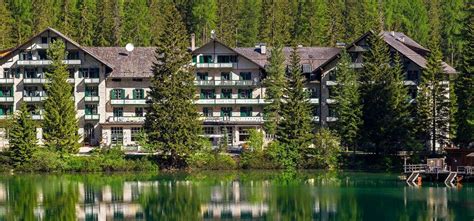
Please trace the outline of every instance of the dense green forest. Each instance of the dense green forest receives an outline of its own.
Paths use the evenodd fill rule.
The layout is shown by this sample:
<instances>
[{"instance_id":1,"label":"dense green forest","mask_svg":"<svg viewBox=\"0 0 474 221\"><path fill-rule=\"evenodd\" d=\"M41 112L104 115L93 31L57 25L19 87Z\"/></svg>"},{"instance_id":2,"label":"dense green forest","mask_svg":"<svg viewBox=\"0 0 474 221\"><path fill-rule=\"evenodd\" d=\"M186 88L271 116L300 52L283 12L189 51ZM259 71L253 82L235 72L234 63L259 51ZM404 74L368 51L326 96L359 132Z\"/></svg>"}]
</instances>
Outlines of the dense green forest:
<instances>
[{"instance_id":1,"label":"dense green forest","mask_svg":"<svg viewBox=\"0 0 474 221\"><path fill-rule=\"evenodd\" d=\"M425 46L429 46L430 35L436 34L441 39L442 51L448 63L457 66L461 48L459 37L465 0L451 0L447 1L435 0L97 0L0 0L0 49L8 48L24 41L34 34L49 26L55 28L83 45L90 46L123 46L130 41L138 46L155 46L163 29L162 23L165 14L170 13L164 10L166 4L174 4L182 14L188 33L196 33L198 46L210 38L210 30L216 30L219 39L232 46L252 46L257 42L289 44L293 41L306 46L333 46L338 42L350 42L370 29L376 29L382 25L384 29L404 32ZM434 33L430 30L441 30Z\"/></svg>"}]
</instances>

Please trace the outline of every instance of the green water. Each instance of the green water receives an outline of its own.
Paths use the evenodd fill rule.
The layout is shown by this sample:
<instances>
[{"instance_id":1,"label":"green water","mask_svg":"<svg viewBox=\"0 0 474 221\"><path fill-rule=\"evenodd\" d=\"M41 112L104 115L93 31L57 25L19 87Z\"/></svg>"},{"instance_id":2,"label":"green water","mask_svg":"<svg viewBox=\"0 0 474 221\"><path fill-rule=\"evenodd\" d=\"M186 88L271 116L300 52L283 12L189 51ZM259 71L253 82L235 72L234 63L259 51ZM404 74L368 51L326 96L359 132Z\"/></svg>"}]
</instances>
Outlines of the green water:
<instances>
[{"instance_id":1,"label":"green water","mask_svg":"<svg viewBox=\"0 0 474 221\"><path fill-rule=\"evenodd\" d=\"M411 187L398 180L397 174L343 173L327 173L316 171L306 171L295 175L277 172L253 171L251 172L203 172L188 174L184 173L136 174L92 174L70 175L0 175L0 220L167 220L337 220L474 220L474 185L465 184L450 189L443 184L423 183L422 187Z\"/></svg>"}]
</instances>

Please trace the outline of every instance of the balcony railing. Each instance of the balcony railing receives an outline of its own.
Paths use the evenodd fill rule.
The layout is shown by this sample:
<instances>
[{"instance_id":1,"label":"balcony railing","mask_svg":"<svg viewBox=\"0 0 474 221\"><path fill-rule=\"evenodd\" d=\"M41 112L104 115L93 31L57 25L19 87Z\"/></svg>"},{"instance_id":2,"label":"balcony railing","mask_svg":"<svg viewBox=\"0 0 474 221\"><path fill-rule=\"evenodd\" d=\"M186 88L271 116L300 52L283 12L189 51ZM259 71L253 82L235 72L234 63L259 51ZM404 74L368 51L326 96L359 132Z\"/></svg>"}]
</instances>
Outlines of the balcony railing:
<instances>
[{"instance_id":1,"label":"balcony railing","mask_svg":"<svg viewBox=\"0 0 474 221\"><path fill-rule=\"evenodd\" d=\"M200 99L196 101L196 104L264 104L269 103L263 99L244 99L233 98L229 99Z\"/></svg>"},{"instance_id":2,"label":"balcony railing","mask_svg":"<svg viewBox=\"0 0 474 221\"><path fill-rule=\"evenodd\" d=\"M310 103L314 104L318 104L319 103L319 99L317 98L310 98L309 101L310 99Z\"/></svg>"},{"instance_id":3,"label":"balcony railing","mask_svg":"<svg viewBox=\"0 0 474 221\"><path fill-rule=\"evenodd\" d=\"M195 63L197 69L198 68L233 68L235 63Z\"/></svg>"},{"instance_id":4,"label":"balcony railing","mask_svg":"<svg viewBox=\"0 0 474 221\"><path fill-rule=\"evenodd\" d=\"M259 116L243 117L239 117L241 116L236 117L230 116L231 117L226 116L228 117L204 117L201 119L205 122L240 122L259 123L264 122L264 121L263 117Z\"/></svg>"},{"instance_id":5,"label":"balcony railing","mask_svg":"<svg viewBox=\"0 0 474 221\"><path fill-rule=\"evenodd\" d=\"M114 105L145 105L147 100L145 99L111 99L111 104Z\"/></svg>"},{"instance_id":6,"label":"balcony railing","mask_svg":"<svg viewBox=\"0 0 474 221\"><path fill-rule=\"evenodd\" d=\"M14 97L12 96L0 96L0 102L12 102L14 101Z\"/></svg>"},{"instance_id":7,"label":"balcony railing","mask_svg":"<svg viewBox=\"0 0 474 221\"><path fill-rule=\"evenodd\" d=\"M18 60L17 63L18 66L34 66L51 65L53 61L49 60ZM69 65L81 65L81 60L63 60L63 63Z\"/></svg>"},{"instance_id":8,"label":"balcony railing","mask_svg":"<svg viewBox=\"0 0 474 221\"><path fill-rule=\"evenodd\" d=\"M33 120L43 120L43 116L40 114L32 114L31 116Z\"/></svg>"},{"instance_id":9,"label":"balcony railing","mask_svg":"<svg viewBox=\"0 0 474 221\"><path fill-rule=\"evenodd\" d=\"M333 122L337 121L338 118L336 117L327 117L326 120L328 122Z\"/></svg>"},{"instance_id":10,"label":"balcony railing","mask_svg":"<svg viewBox=\"0 0 474 221\"><path fill-rule=\"evenodd\" d=\"M7 119L13 117L13 115L0 115L0 119Z\"/></svg>"},{"instance_id":11,"label":"balcony railing","mask_svg":"<svg viewBox=\"0 0 474 221\"><path fill-rule=\"evenodd\" d=\"M97 102L101 99L100 98L99 96L85 96L84 99L84 101L89 102Z\"/></svg>"},{"instance_id":12,"label":"balcony railing","mask_svg":"<svg viewBox=\"0 0 474 221\"><path fill-rule=\"evenodd\" d=\"M98 84L100 81L100 79L98 78L84 78L84 83L87 84Z\"/></svg>"},{"instance_id":13,"label":"balcony railing","mask_svg":"<svg viewBox=\"0 0 474 221\"><path fill-rule=\"evenodd\" d=\"M26 84L42 84L47 83L50 81L46 78L24 78L23 83Z\"/></svg>"},{"instance_id":14,"label":"balcony railing","mask_svg":"<svg viewBox=\"0 0 474 221\"><path fill-rule=\"evenodd\" d=\"M200 86L257 86L261 83L260 82L251 80L198 80L194 81L195 85Z\"/></svg>"},{"instance_id":15,"label":"balcony railing","mask_svg":"<svg viewBox=\"0 0 474 221\"><path fill-rule=\"evenodd\" d=\"M14 83L14 79L12 78L0 78L0 84L12 84Z\"/></svg>"},{"instance_id":16,"label":"balcony railing","mask_svg":"<svg viewBox=\"0 0 474 221\"><path fill-rule=\"evenodd\" d=\"M100 119L100 115L98 114L86 114L85 116L85 120L98 120Z\"/></svg>"},{"instance_id":17,"label":"balcony railing","mask_svg":"<svg viewBox=\"0 0 474 221\"><path fill-rule=\"evenodd\" d=\"M23 99L24 102L38 102L45 101L47 98L48 97L44 95L42 96L24 96Z\"/></svg>"},{"instance_id":18,"label":"balcony railing","mask_svg":"<svg viewBox=\"0 0 474 221\"><path fill-rule=\"evenodd\" d=\"M143 123L145 121L145 117L129 116L127 116L117 117L112 116L107 119L107 122L122 122L127 123L125 122L139 123Z\"/></svg>"}]
</instances>

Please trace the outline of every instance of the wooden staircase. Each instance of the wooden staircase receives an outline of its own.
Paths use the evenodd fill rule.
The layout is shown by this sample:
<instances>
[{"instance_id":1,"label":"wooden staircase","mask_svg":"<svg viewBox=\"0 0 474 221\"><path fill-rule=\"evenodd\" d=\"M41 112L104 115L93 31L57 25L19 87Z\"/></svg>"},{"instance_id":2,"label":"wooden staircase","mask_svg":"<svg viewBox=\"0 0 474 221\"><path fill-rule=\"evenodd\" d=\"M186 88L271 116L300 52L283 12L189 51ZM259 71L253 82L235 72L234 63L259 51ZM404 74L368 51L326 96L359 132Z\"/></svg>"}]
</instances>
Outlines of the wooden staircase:
<instances>
[{"instance_id":1,"label":"wooden staircase","mask_svg":"<svg viewBox=\"0 0 474 221\"><path fill-rule=\"evenodd\" d=\"M420 173L416 171L413 171L407 179L406 182L409 183L414 183L418 177L419 177Z\"/></svg>"},{"instance_id":2,"label":"wooden staircase","mask_svg":"<svg viewBox=\"0 0 474 221\"><path fill-rule=\"evenodd\" d=\"M457 176L457 172L450 172L445 181L446 184L450 184L454 183L455 180Z\"/></svg>"}]
</instances>

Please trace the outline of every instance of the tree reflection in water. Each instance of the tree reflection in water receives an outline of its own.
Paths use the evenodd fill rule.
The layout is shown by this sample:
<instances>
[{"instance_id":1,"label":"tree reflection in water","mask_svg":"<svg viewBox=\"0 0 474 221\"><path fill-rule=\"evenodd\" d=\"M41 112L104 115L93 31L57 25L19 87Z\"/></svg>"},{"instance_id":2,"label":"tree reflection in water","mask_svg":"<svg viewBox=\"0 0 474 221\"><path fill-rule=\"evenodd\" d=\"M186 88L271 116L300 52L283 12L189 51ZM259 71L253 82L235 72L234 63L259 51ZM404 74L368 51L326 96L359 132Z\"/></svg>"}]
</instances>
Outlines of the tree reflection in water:
<instances>
[{"instance_id":1,"label":"tree reflection in water","mask_svg":"<svg viewBox=\"0 0 474 221\"><path fill-rule=\"evenodd\" d=\"M420 188L407 186L402 182L397 181L396 175L386 174L353 173L309 171L291 173L280 171L250 171L246 172L202 172L190 174L182 173L144 174L96 174L74 175L32 175L0 176L0 221L9 220L382 220L472 220L474 216L474 186L466 184L460 189L428 184Z\"/></svg>"}]
</instances>

